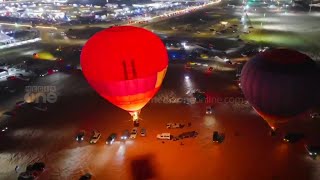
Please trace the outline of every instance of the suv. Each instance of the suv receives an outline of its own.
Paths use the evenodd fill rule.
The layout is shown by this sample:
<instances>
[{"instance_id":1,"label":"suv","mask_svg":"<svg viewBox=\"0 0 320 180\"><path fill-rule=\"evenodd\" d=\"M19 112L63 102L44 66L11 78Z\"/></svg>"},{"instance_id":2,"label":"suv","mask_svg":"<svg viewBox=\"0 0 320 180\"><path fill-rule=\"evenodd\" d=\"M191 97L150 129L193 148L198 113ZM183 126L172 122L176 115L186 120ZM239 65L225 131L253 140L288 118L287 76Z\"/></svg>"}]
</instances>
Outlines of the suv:
<instances>
[{"instance_id":1,"label":"suv","mask_svg":"<svg viewBox=\"0 0 320 180\"><path fill-rule=\"evenodd\" d=\"M213 134L213 139L212 137L213 142L218 143L222 143L224 139L224 135L218 133L218 131L214 131Z\"/></svg>"},{"instance_id":2,"label":"suv","mask_svg":"<svg viewBox=\"0 0 320 180\"><path fill-rule=\"evenodd\" d=\"M310 156L314 159L316 159L316 156L317 158L319 151L320 153L320 146L306 145L305 146L305 147L309 155Z\"/></svg>"},{"instance_id":3,"label":"suv","mask_svg":"<svg viewBox=\"0 0 320 180\"><path fill-rule=\"evenodd\" d=\"M125 130L122 135L121 138L121 140L127 140L130 136L129 130Z\"/></svg>"},{"instance_id":4,"label":"suv","mask_svg":"<svg viewBox=\"0 0 320 180\"><path fill-rule=\"evenodd\" d=\"M107 138L106 143L106 144L110 144L109 145L113 144L113 143L115 140L117 136L115 133L113 133Z\"/></svg>"},{"instance_id":5,"label":"suv","mask_svg":"<svg viewBox=\"0 0 320 180\"><path fill-rule=\"evenodd\" d=\"M93 144L97 143L97 142L100 138L101 137L101 133L100 133L97 131L93 131L93 134L90 140L90 143Z\"/></svg>"}]
</instances>

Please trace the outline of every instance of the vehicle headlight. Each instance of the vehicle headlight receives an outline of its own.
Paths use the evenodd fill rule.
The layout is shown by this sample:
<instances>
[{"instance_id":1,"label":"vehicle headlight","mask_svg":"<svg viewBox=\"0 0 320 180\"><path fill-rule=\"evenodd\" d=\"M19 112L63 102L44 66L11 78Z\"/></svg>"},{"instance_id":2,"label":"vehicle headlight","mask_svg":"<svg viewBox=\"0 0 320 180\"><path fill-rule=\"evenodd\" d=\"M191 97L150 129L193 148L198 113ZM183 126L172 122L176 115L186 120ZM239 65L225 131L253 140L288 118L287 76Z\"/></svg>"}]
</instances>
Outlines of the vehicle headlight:
<instances>
[{"instance_id":1,"label":"vehicle headlight","mask_svg":"<svg viewBox=\"0 0 320 180\"><path fill-rule=\"evenodd\" d=\"M309 152L309 155L313 155L313 153L311 152Z\"/></svg>"},{"instance_id":2,"label":"vehicle headlight","mask_svg":"<svg viewBox=\"0 0 320 180\"><path fill-rule=\"evenodd\" d=\"M84 140L84 137L82 137L81 140Z\"/></svg>"}]
</instances>

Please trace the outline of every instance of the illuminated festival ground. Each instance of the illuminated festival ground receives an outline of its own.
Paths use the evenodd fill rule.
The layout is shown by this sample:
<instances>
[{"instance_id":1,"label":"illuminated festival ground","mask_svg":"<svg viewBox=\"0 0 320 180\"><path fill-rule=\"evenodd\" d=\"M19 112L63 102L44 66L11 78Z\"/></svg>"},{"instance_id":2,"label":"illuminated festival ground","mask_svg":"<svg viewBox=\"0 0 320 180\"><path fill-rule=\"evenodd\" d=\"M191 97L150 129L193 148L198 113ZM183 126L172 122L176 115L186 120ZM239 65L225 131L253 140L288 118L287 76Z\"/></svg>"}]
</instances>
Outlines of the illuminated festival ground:
<instances>
[{"instance_id":1,"label":"illuminated festival ground","mask_svg":"<svg viewBox=\"0 0 320 180\"><path fill-rule=\"evenodd\" d=\"M19 164L23 170L29 162L40 161L45 161L48 167L40 179L76 179L84 173L89 172L93 174L95 179L144 179L143 176L147 176L153 179L210 179L214 178L223 179L265 179L319 179L319 160L313 160L306 155L302 141L295 144L287 144L281 141L282 132L276 137L269 136L267 124L246 104L238 103L228 103L234 106L234 110L215 108L217 115L213 116L205 115L205 104L188 105L156 103L174 97L184 97L189 90L200 88L215 97L239 97L239 90L233 81L234 73L218 72L206 76L202 71L196 70L187 73L190 77L189 81L184 79L186 72L181 65L170 65L166 80L162 89L156 99L142 110L141 117L141 127L147 128L147 137L138 137L134 140L123 143L117 142L110 146L105 144L106 137L113 132L120 135L123 130L133 128L127 113L107 103L90 89L81 75L74 74L71 76L60 74L49 76L48 82L57 86L57 91L64 95L59 98L59 102L51 105L49 112L30 115L30 110L19 114L16 120L9 125L11 129L2 137L1 146L0 164L2 168L0 172L0 179L12 179L18 175L14 171L14 167ZM156 133L169 132L174 135L191 130L199 131L199 136L193 139L187 139L180 141L167 141L163 143L155 138ZM306 141L319 137L319 125L309 119L299 131L308 130ZM89 134L94 128L102 132L102 137L96 146L88 144ZM179 122L186 123L191 122L193 126L175 130L167 130L165 126L166 122ZM214 129L226 134L226 140L221 144L212 144L211 139ZM86 141L79 144L75 140L75 135L80 130L87 130ZM58 78L64 83L55 84L52 80ZM297 124L291 128L297 129Z\"/></svg>"}]
</instances>

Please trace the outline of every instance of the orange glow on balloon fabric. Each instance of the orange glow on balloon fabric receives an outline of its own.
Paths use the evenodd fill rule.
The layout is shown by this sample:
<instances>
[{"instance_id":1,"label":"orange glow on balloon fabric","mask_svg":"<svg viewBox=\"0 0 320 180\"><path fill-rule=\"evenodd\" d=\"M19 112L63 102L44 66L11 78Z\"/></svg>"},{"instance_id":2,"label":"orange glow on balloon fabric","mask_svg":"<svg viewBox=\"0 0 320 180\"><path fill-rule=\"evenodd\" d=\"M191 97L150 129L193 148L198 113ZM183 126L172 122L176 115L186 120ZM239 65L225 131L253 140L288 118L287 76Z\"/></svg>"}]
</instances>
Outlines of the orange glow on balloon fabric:
<instances>
[{"instance_id":1,"label":"orange glow on balloon fabric","mask_svg":"<svg viewBox=\"0 0 320 180\"><path fill-rule=\"evenodd\" d=\"M129 112L135 112L143 108L159 89L165 76L168 65L168 58L167 51L161 39L151 32L142 28L130 26L118 26L109 28L97 33L87 41L82 50L81 57L81 65L83 73L90 85L103 97L115 105Z\"/></svg>"}]
</instances>

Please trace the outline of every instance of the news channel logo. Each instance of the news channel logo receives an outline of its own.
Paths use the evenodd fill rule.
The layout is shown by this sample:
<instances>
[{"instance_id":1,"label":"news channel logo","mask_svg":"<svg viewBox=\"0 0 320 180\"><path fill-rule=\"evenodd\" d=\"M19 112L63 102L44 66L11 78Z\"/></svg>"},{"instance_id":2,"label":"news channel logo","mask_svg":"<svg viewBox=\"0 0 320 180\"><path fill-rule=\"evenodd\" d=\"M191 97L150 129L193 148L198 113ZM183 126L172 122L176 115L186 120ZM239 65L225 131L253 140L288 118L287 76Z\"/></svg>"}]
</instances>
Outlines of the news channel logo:
<instances>
[{"instance_id":1,"label":"news channel logo","mask_svg":"<svg viewBox=\"0 0 320 180\"><path fill-rule=\"evenodd\" d=\"M26 86L25 89L26 95L25 93L24 99L26 102L45 103L53 103L57 102L58 98L56 88L55 86Z\"/></svg>"}]
</instances>

